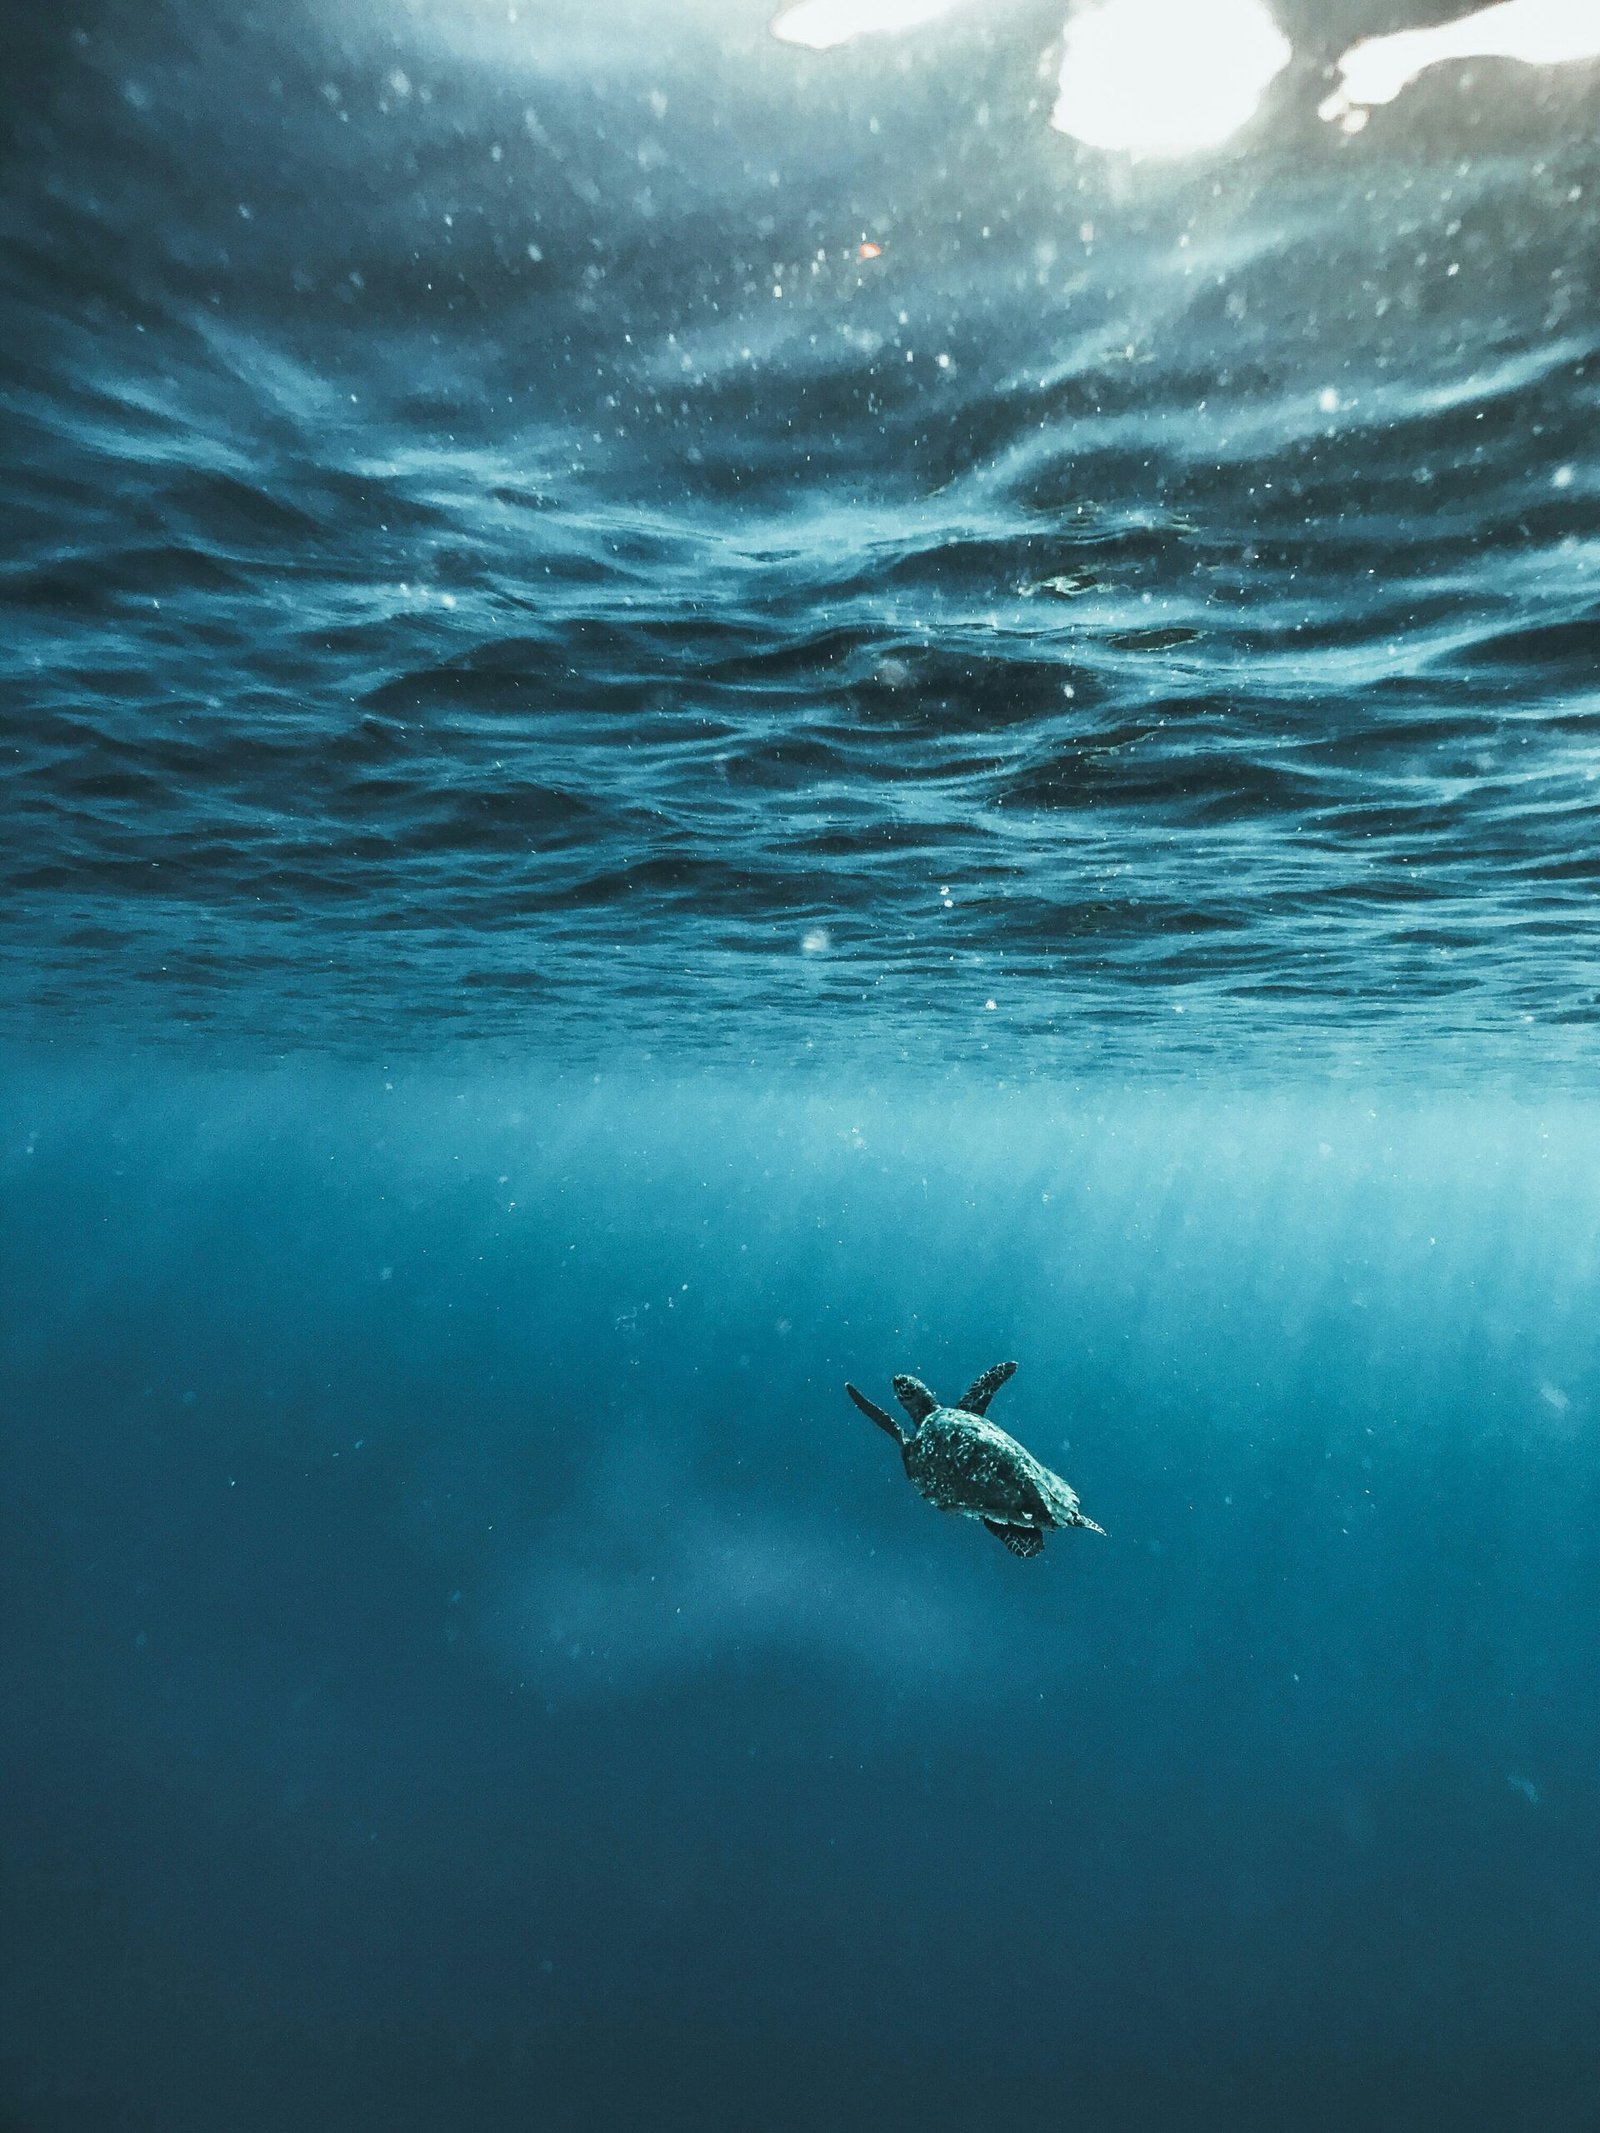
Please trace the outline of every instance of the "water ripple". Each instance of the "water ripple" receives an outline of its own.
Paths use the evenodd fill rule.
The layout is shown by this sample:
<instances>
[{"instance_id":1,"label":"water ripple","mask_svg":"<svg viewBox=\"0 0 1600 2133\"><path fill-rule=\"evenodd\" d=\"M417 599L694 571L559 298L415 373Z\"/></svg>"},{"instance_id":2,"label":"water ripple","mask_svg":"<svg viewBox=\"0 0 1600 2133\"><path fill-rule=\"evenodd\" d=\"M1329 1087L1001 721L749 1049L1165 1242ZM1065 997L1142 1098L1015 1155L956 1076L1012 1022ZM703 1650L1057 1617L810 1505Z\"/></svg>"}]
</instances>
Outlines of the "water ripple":
<instances>
[{"instance_id":1,"label":"water ripple","mask_svg":"<svg viewBox=\"0 0 1600 2133\"><path fill-rule=\"evenodd\" d=\"M259 22L235 49L196 30L181 119L174 66L127 25L60 57L52 125L7 215L0 384L10 550L0 570L10 1013L333 1045L417 1032L559 1047L937 1047L1032 1066L1393 1055L1581 1071L1600 1004L1592 889L1600 867L1600 475L1591 445L1600 379L1596 127L1566 123L1471 154L1381 139L1263 142L1216 181L1120 173L1004 116L1037 90L987 36L918 60L872 134L859 71L798 112L773 87L785 58L665 54L584 81L557 67L515 84L438 45L401 56L346 43L291 60ZM243 112L223 178L221 117L246 61L279 88Z\"/></svg>"}]
</instances>

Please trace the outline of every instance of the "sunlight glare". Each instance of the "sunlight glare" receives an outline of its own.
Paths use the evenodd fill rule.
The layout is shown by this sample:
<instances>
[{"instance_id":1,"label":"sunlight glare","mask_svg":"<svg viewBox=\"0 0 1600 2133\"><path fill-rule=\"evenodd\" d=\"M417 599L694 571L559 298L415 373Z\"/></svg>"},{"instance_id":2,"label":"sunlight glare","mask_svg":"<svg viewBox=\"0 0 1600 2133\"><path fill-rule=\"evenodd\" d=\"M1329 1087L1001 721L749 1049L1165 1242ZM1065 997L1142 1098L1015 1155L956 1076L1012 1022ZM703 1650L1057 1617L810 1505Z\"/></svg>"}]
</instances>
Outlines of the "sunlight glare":
<instances>
[{"instance_id":1,"label":"sunlight glare","mask_svg":"<svg viewBox=\"0 0 1600 2133\"><path fill-rule=\"evenodd\" d=\"M863 35L900 31L920 26L950 11L958 0L802 0L783 11L771 24L772 34L780 40L818 50L827 49Z\"/></svg>"},{"instance_id":2,"label":"sunlight glare","mask_svg":"<svg viewBox=\"0 0 1600 2133\"><path fill-rule=\"evenodd\" d=\"M1291 58L1291 47L1262 0L1103 0L1070 17L1065 29L1059 95L1050 121L1055 128L1093 147L1150 155L1178 155L1219 145L1253 116L1268 85Z\"/></svg>"},{"instance_id":3,"label":"sunlight glare","mask_svg":"<svg viewBox=\"0 0 1600 2133\"><path fill-rule=\"evenodd\" d=\"M1443 24L1372 37L1356 44L1339 59L1340 87L1319 106L1320 116L1355 130L1370 107L1391 102L1425 70L1445 60L1483 57L1512 59L1537 67L1600 57L1600 0L1501 0L1498 4Z\"/></svg>"}]
</instances>

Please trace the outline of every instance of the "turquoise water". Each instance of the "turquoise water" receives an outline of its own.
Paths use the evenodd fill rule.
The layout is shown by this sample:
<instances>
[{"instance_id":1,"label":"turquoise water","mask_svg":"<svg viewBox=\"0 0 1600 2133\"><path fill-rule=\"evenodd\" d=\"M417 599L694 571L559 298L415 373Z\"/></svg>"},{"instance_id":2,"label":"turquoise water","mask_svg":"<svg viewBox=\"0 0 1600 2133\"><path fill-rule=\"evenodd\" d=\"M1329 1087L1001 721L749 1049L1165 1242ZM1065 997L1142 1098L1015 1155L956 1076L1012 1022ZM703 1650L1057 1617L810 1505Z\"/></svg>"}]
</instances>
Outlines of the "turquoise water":
<instances>
[{"instance_id":1,"label":"turquoise water","mask_svg":"<svg viewBox=\"0 0 1600 2133\"><path fill-rule=\"evenodd\" d=\"M7 2076L20 2124L1004 2125L1064 2109L1091 2125L1592 2125L1595 1854L1598 1146L1590 1106L922 1092L898 1085L801 1101L761 1087L360 1073L62 1077L12 1081L27 1139L8 1143L7 1839ZM1034 1563L921 1503L841 1387L912 1367L949 1396L1002 1353L1022 1360L992 1412L1071 1479L1110 1537L1058 1534Z\"/></svg>"},{"instance_id":2,"label":"turquoise water","mask_svg":"<svg viewBox=\"0 0 1600 2133\"><path fill-rule=\"evenodd\" d=\"M987 2133L994 2128L1595 2132L1600 1111L1596 1110L1597 124L1595 69L1449 71L1346 135L1315 118L1328 63L1378 11L1277 11L1297 53L1248 129L1210 157L1133 164L1050 131L1057 9L967 10L912 37L799 53L745 8L129 7L12 27L0 213L1 758L0 2121L22 2133L480 2133ZM928 1508L843 1391L912 1370L945 1396L1013 1356L993 1417L1072 1482L1109 1537L1059 1532L1035 1562Z\"/></svg>"}]
</instances>

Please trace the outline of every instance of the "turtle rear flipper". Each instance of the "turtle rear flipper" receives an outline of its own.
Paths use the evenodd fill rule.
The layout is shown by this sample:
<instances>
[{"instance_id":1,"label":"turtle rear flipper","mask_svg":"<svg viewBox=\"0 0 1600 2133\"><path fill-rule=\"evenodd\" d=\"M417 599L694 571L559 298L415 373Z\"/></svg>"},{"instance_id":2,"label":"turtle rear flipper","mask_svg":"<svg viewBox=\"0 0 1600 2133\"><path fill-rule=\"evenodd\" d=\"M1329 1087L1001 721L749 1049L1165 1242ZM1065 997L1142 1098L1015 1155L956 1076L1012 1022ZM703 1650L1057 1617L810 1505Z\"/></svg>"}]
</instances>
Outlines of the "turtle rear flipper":
<instances>
[{"instance_id":1,"label":"turtle rear flipper","mask_svg":"<svg viewBox=\"0 0 1600 2133\"><path fill-rule=\"evenodd\" d=\"M903 1442L902 1432L892 1416L869 1399L851 1384L847 1382L845 1388L847 1394L860 1411L898 1442Z\"/></svg>"},{"instance_id":2,"label":"turtle rear flipper","mask_svg":"<svg viewBox=\"0 0 1600 2133\"><path fill-rule=\"evenodd\" d=\"M957 1404L962 1411L981 1416L986 1414L989 1403L995 1394L1014 1374L1018 1366L1014 1360L991 1367L976 1379Z\"/></svg>"},{"instance_id":3,"label":"turtle rear flipper","mask_svg":"<svg viewBox=\"0 0 1600 2133\"><path fill-rule=\"evenodd\" d=\"M1031 1558L1040 1554L1044 1546L1044 1534L1040 1529L1030 1526L1008 1524L985 1517L980 1522L1006 1546L1009 1551L1020 1558Z\"/></svg>"},{"instance_id":4,"label":"turtle rear flipper","mask_svg":"<svg viewBox=\"0 0 1600 2133\"><path fill-rule=\"evenodd\" d=\"M915 1424L920 1424L940 1403L924 1383L912 1376L901 1374L894 1377L893 1386L897 1399Z\"/></svg>"}]
</instances>

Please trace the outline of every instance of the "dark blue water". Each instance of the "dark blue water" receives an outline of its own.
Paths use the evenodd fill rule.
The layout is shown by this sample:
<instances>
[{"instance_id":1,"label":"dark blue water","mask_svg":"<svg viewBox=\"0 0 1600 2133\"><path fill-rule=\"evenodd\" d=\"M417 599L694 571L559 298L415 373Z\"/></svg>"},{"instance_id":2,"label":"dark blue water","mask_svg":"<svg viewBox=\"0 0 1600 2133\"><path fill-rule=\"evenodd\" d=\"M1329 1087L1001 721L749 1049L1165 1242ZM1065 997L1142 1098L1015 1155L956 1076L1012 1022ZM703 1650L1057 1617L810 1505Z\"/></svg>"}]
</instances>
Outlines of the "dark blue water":
<instances>
[{"instance_id":1,"label":"dark blue water","mask_svg":"<svg viewBox=\"0 0 1600 2133\"><path fill-rule=\"evenodd\" d=\"M19 2133L989 2133L1026 2124L1107 2133L1595 2133L1600 2124L1600 1107L1600 72L1446 68L1349 135L1315 117L1337 52L1419 10L1278 8L1297 53L1251 125L1212 155L1135 164L1050 130L1060 7L970 8L916 34L811 55L772 41L760 6L92 3L6 17L0 118L0 2124ZM1072 1481L1110 1538L1063 1532L1031 1563L925 1506L841 1388L914 1369L947 1397L1002 1356L1022 1363L993 1414Z\"/></svg>"}]
</instances>

